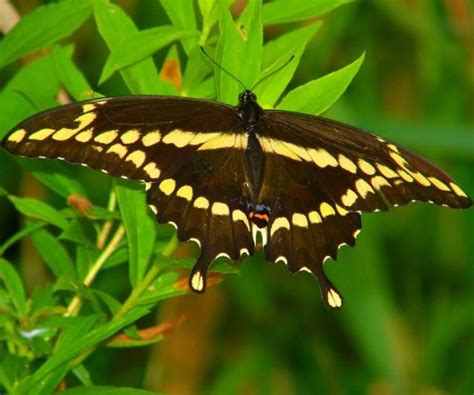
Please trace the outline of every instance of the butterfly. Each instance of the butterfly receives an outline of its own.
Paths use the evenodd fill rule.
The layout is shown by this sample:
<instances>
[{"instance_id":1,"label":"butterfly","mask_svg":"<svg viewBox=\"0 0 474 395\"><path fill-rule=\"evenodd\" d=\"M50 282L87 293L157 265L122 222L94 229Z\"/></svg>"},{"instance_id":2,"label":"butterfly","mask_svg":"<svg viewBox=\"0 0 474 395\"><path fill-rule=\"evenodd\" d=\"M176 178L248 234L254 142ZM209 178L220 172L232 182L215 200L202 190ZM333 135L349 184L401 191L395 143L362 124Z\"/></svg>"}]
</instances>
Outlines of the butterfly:
<instances>
[{"instance_id":1,"label":"butterfly","mask_svg":"<svg viewBox=\"0 0 474 395\"><path fill-rule=\"evenodd\" d=\"M113 176L142 181L146 185L148 205L159 223L170 223L176 226L179 241L192 240L200 246L200 254L190 273L189 286L194 292L203 293L206 289L206 275L212 262L222 256L235 261L255 253L260 239L267 262L284 262L291 272L307 271L318 280L324 302L328 308L339 309L343 303L342 296L324 273L323 265L329 258L336 259L341 245L353 246L361 229L361 213L383 210L415 201L429 202L454 208L468 208L472 201L451 178L429 162L382 138L345 124L319 117L293 112L261 109L252 90L245 90L240 94L237 106L190 98L158 96L133 96L105 98L66 105L40 113L20 123L2 140L3 147L11 153L27 157L55 158L101 170Z\"/></svg>"}]
</instances>

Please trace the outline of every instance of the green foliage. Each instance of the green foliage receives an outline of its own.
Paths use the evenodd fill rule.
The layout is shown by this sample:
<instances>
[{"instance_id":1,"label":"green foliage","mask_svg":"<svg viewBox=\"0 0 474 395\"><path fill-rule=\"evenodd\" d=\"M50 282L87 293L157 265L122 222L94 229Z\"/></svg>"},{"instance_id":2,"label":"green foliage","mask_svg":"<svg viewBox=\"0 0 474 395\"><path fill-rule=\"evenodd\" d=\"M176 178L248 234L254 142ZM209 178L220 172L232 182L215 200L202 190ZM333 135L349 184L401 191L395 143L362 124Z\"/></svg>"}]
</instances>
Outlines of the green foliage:
<instances>
[{"instance_id":1,"label":"green foliage","mask_svg":"<svg viewBox=\"0 0 474 395\"><path fill-rule=\"evenodd\" d=\"M116 348L142 347L165 340L168 333L149 321L158 303L187 294L186 276L195 259L195 251L185 246L176 257L177 240L169 226L157 225L147 208L142 186L119 181L110 188L104 177L54 161L8 158L2 153L2 160L32 174L42 187L53 193L51 199L26 198L2 191L3 200L22 215L21 228L12 230L0 246L0 390L13 394L48 394L67 384L66 394L147 394L152 392L123 387L113 371L108 377L117 387L97 386L100 380L89 360L104 352L105 346ZM293 60L255 88L261 106L319 114L329 109L346 90L364 61L364 55L341 69L309 81L299 81L297 71L305 67L304 56L322 64L322 57L306 50L322 26L321 15L349 1L345 0L248 2L241 13L230 8L231 0L163 0L152 27L140 29L124 9L108 0L65 0L36 8L0 40L0 74L6 82L0 93L0 137L25 117L57 105L57 95L61 87L74 101L114 94L175 94L205 98L235 104L242 86L209 62L198 49L200 44L223 66L249 87L278 69L293 56ZM298 276L286 278L262 268L261 257L245 260L242 277L234 285L232 276L226 276L234 306L223 326L230 337L236 324L244 334L258 328L248 338L237 369L224 357L217 376L207 384L206 394L238 393L243 383L255 383L257 393L275 393L275 383L290 381L294 393L367 393L361 383L380 380L382 391L388 388L394 393L410 393L412 376L442 389L452 384L445 371L448 351L468 337L466 328L472 328L472 294L461 294L453 311L446 294L433 295L428 310L420 306L421 268L406 265L427 259L432 264L442 252L447 231L456 234L459 240L448 245L451 255L445 262L454 264L468 260L472 214L469 223L458 218L430 217L426 226L453 221L455 225L441 231L439 247L428 240L413 242L413 253L397 251L387 240L387 227L393 235L403 237L410 227L428 220L411 210L398 226L383 221L379 229L370 221L358 249L352 251L353 263L344 265L350 254L342 254L343 270L327 268L346 293L348 306L338 319L320 309L317 294ZM441 129L436 140L414 128L407 132L388 128L392 136L417 145L474 158L472 136L459 131L459 139ZM94 26L87 38L87 48L106 44L109 53L89 61L96 69L88 71L74 45L86 27ZM47 284L33 288L25 273L38 258L23 248L30 239L47 272ZM404 278L393 272L394 285L386 272L390 262L408 273L413 288L404 293L406 310L397 310L400 301L394 296ZM332 113L355 121L358 107L341 100ZM178 60L178 81L164 80L162 73L168 61ZM408 319L425 321L429 331L408 335ZM240 271L223 259L213 265L212 270L223 275ZM273 31L268 40L262 27L300 21L304 23ZM413 355L407 350L423 336L426 355ZM356 372L344 353L337 354L346 345L354 366L365 366ZM339 66L359 56L363 49L356 54L343 54ZM453 385L459 393L470 385L461 379ZM413 359L421 363L419 369L405 367L405 361ZM376 85L369 75L361 74L366 87ZM15 175L5 177L5 189L11 189ZM293 369L282 372L282 364L290 359ZM155 329L151 337L142 336L142 329ZM337 31L333 40L322 41L333 51L330 44L338 41ZM468 180L469 166L458 173ZM468 363L455 366L462 372L468 370ZM376 107L366 96L363 106ZM273 383L269 377L277 370L279 377ZM451 269L433 268L452 276ZM463 290L463 278L453 284ZM322 74L311 69L310 79ZM389 244L386 252L380 248L384 243ZM328 315L331 321L319 326ZM278 302L286 307L277 312ZM352 25L348 16L343 25ZM30 61L20 63L28 54Z\"/></svg>"}]
</instances>

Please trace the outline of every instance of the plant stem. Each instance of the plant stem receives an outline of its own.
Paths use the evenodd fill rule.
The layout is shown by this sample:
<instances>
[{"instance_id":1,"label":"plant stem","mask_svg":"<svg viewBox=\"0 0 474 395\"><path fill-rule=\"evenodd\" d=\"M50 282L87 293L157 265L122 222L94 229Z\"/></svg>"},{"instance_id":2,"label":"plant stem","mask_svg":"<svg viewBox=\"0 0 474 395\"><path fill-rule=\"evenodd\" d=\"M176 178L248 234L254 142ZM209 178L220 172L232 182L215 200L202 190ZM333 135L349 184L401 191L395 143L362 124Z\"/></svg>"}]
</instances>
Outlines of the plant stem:
<instances>
[{"instance_id":1,"label":"plant stem","mask_svg":"<svg viewBox=\"0 0 474 395\"><path fill-rule=\"evenodd\" d=\"M115 251L123 238L125 233L124 227L121 224L116 231L112 239L105 249L92 266L88 272L83 282L85 286L89 286L93 281L98 273L112 253ZM73 316L77 314L80 308L82 303L82 299L80 295L76 294L70 303L65 314L66 317Z\"/></svg>"},{"instance_id":2,"label":"plant stem","mask_svg":"<svg viewBox=\"0 0 474 395\"><path fill-rule=\"evenodd\" d=\"M106 241L111 229L113 224L113 220L112 219L108 219L104 224L99 235L98 236L96 245L99 249L103 249L105 245ZM115 210L117 199L116 200L116 195L113 189L112 189L111 193L110 193L108 205L107 207L109 211L113 212Z\"/></svg>"}]
</instances>

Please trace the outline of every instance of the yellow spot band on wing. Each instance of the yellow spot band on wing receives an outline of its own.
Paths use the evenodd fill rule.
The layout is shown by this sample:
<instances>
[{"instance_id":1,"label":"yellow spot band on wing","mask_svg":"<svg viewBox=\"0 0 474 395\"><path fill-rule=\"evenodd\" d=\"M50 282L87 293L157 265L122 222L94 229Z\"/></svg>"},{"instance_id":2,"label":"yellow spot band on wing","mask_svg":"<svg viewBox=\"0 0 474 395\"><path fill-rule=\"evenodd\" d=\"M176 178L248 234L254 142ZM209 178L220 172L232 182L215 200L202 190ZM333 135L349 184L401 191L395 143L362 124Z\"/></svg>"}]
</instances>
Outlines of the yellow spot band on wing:
<instances>
[{"instance_id":1,"label":"yellow spot band on wing","mask_svg":"<svg viewBox=\"0 0 474 395\"><path fill-rule=\"evenodd\" d=\"M50 128L44 128L46 129L42 129L30 135L29 138L30 140L34 140L41 141L47 138L55 132L55 130Z\"/></svg>"},{"instance_id":2,"label":"yellow spot band on wing","mask_svg":"<svg viewBox=\"0 0 474 395\"><path fill-rule=\"evenodd\" d=\"M311 223L314 224L322 223L322 221L321 217L317 211L311 211L308 215L308 217Z\"/></svg>"},{"instance_id":3,"label":"yellow spot band on wing","mask_svg":"<svg viewBox=\"0 0 474 395\"><path fill-rule=\"evenodd\" d=\"M358 161L358 165L359 167L365 174L370 175L374 175L376 171L376 170L373 165L363 159L359 159Z\"/></svg>"},{"instance_id":4,"label":"yellow spot band on wing","mask_svg":"<svg viewBox=\"0 0 474 395\"><path fill-rule=\"evenodd\" d=\"M464 192L459 186L452 182L449 184L451 188L455 194L461 197L463 197L467 198L468 196Z\"/></svg>"},{"instance_id":5,"label":"yellow spot band on wing","mask_svg":"<svg viewBox=\"0 0 474 395\"><path fill-rule=\"evenodd\" d=\"M325 202L323 202L320 206L320 210L322 217L326 218L327 217L331 215L335 215L336 214L333 207L327 203Z\"/></svg>"},{"instance_id":6,"label":"yellow spot band on wing","mask_svg":"<svg viewBox=\"0 0 474 395\"><path fill-rule=\"evenodd\" d=\"M204 197L198 197L194 202L194 207L204 209L208 209L209 207L209 200Z\"/></svg>"},{"instance_id":7,"label":"yellow spot band on wing","mask_svg":"<svg viewBox=\"0 0 474 395\"><path fill-rule=\"evenodd\" d=\"M239 210L234 210L232 213L232 219L234 222L241 221L243 222L249 231L250 231L250 225L247 217L243 211Z\"/></svg>"},{"instance_id":8,"label":"yellow spot band on wing","mask_svg":"<svg viewBox=\"0 0 474 395\"><path fill-rule=\"evenodd\" d=\"M142 139L142 144L146 147L148 147L156 144L160 142L161 138L161 136L160 132L155 130L156 131L148 132Z\"/></svg>"},{"instance_id":9,"label":"yellow spot band on wing","mask_svg":"<svg viewBox=\"0 0 474 395\"><path fill-rule=\"evenodd\" d=\"M338 162L334 156L333 156L323 148L317 149L311 148L307 150L314 163L318 166L322 168L329 166L333 167L337 167L339 163Z\"/></svg>"},{"instance_id":10,"label":"yellow spot band on wing","mask_svg":"<svg viewBox=\"0 0 474 395\"><path fill-rule=\"evenodd\" d=\"M344 155L339 153L338 160L340 167L354 174L357 172L357 167L352 160L351 160Z\"/></svg>"},{"instance_id":11,"label":"yellow spot band on wing","mask_svg":"<svg viewBox=\"0 0 474 395\"><path fill-rule=\"evenodd\" d=\"M155 179L159 178L160 174L160 170L157 168L156 163L152 162L148 163L143 169L148 175L151 178Z\"/></svg>"},{"instance_id":12,"label":"yellow spot band on wing","mask_svg":"<svg viewBox=\"0 0 474 395\"><path fill-rule=\"evenodd\" d=\"M126 161L130 161L138 168L142 166L145 161L146 157L146 156L144 152L140 150L136 150L128 155L126 159Z\"/></svg>"},{"instance_id":13,"label":"yellow spot band on wing","mask_svg":"<svg viewBox=\"0 0 474 395\"><path fill-rule=\"evenodd\" d=\"M347 207L351 207L356 201L358 199L358 195L351 189L349 188L343 196L342 194L341 200L343 204Z\"/></svg>"},{"instance_id":14,"label":"yellow spot band on wing","mask_svg":"<svg viewBox=\"0 0 474 395\"><path fill-rule=\"evenodd\" d=\"M212 214L217 215L229 215L229 207L227 204L220 202L214 202L211 209Z\"/></svg>"},{"instance_id":15,"label":"yellow spot band on wing","mask_svg":"<svg viewBox=\"0 0 474 395\"><path fill-rule=\"evenodd\" d=\"M292 222L295 226L307 228L308 226L308 221L307 217L303 214L299 213L294 213L292 217Z\"/></svg>"},{"instance_id":16,"label":"yellow spot band on wing","mask_svg":"<svg viewBox=\"0 0 474 395\"><path fill-rule=\"evenodd\" d=\"M372 186L376 189L379 190L384 186L391 187L391 185L384 177L378 176L374 176L376 177L372 177L371 182Z\"/></svg>"},{"instance_id":17,"label":"yellow spot band on wing","mask_svg":"<svg viewBox=\"0 0 474 395\"><path fill-rule=\"evenodd\" d=\"M243 148L236 145L236 141L238 140L239 144L241 144L241 138L237 139L235 134L222 134L209 140L198 148L198 150L211 150L227 148Z\"/></svg>"},{"instance_id":18,"label":"yellow spot band on wing","mask_svg":"<svg viewBox=\"0 0 474 395\"><path fill-rule=\"evenodd\" d=\"M109 144L113 142L117 137L118 135L118 131L116 130L111 130L102 133L98 135L94 138L94 141L104 144Z\"/></svg>"},{"instance_id":19,"label":"yellow spot band on wing","mask_svg":"<svg viewBox=\"0 0 474 395\"><path fill-rule=\"evenodd\" d=\"M374 193L375 195L375 192L371 185L367 183L364 179L358 179L355 184L357 191L361 197L365 199L368 193Z\"/></svg>"},{"instance_id":20,"label":"yellow spot band on wing","mask_svg":"<svg viewBox=\"0 0 474 395\"><path fill-rule=\"evenodd\" d=\"M185 186L180 187L177 192L176 195L183 198L188 201L191 201L193 197L193 191L192 187L188 185L183 185Z\"/></svg>"},{"instance_id":21,"label":"yellow spot band on wing","mask_svg":"<svg viewBox=\"0 0 474 395\"><path fill-rule=\"evenodd\" d=\"M285 229L290 230L290 224L287 218L283 217L280 217L275 219L271 227L270 234L271 238L278 230L282 229Z\"/></svg>"},{"instance_id":22,"label":"yellow spot band on wing","mask_svg":"<svg viewBox=\"0 0 474 395\"><path fill-rule=\"evenodd\" d=\"M165 179L160 183L159 188L165 195L169 196L174 192L176 185L176 183L174 179Z\"/></svg>"},{"instance_id":23,"label":"yellow spot band on wing","mask_svg":"<svg viewBox=\"0 0 474 395\"><path fill-rule=\"evenodd\" d=\"M140 137L140 133L138 130L134 129L130 130L121 135L120 138L122 142L123 143L127 145L130 144L132 144L138 141Z\"/></svg>"},{"instance_id":24,"label":"yellow spot band on wing","mask_svg":"<svg viewBox=\"0 0 474 395\"><path fill-rule=\"evenodd\" d=\"M127 154L127 150L126 147L120 144L115 144L109 148L106 152L107 153L113 153L117 154L120 158L122 158Z\"/></svg>"},{"instance_id":25,"label":"yellow spot band on wing","mask_svg":"<svg viewBox=\"0 0 474 395\"><path fill-rule=\"evenodd\" d=\"M26 135L27 133L25 129L19 129L11 134L8 138L7 140L11 142L18 143L22 141Z\"/></svg>"},{"instance_id":26,"label":"yellow spot band on wing","mask_svg":"<svg viewBox=\"0 0 474 395\"><path fill-rule=\"evenodd\" d=\"M377 163L376 165L381 174L385 177L390 179L391 178L398 178L399 176L399 174L395 172L395 171L384 165Z\"/></svg>"},{"instance_id":27,"label":"yellow spot band on wing","mask_svg":"<svg viewBox=\"0 0 474 395\"><path fill-rule=\"evenodd\" d=\"M191 132L183 131L180 129L174 129L167 134L163 137L162 142L165 144L172 144L179 148L186 147L195 136L195 133Z\"/></svg>"},{"instance_id":28,"label":"yellow spot band on wing","mask_svg":"<svg viewBox=\"0 0 474 395\"><path fill-rule=\"evenodd\" d=\"M75 138L78 142L85 143L91 140L93 136L93 131L92 129L88 129L88 130L83 131L76 135Z\"/></svg>"},{"instance_id":29,"label":"yellow spot band on wing","mask_svg":"<svg viewBox=\"0 0 474 395\"><path fill-rule=\"evenodd\" d=\"M327 289L327 297L326 299L329 306L333 308L338 308L342 307L342 299L340 295L332 288Z\"/></svg>"},{"instance_id":30,"label":"yellow spot band on wing","mask_svg":"<svg viewBox=\"0 0 474 395\"><path fill-rule=\"evenodd\" d=\"M450 191L450 188L444 183L440 180L434 177L428 177L428 179L434 186L440 190L445 191Z\"/></svg>"}]
</instances>

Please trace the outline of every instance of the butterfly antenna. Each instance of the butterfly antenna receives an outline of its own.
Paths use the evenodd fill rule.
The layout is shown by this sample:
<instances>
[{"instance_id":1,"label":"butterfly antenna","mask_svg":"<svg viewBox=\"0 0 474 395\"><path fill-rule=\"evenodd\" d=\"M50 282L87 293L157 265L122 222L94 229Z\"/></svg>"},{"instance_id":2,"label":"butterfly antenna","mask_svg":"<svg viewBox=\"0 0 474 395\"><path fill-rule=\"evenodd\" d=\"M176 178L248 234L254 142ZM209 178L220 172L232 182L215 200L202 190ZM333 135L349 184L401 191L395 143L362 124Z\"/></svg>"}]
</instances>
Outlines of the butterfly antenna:
<instances>
[{"instance_id":1,"label":"butterfly antenna","mask_svg":"<svg viewBox=\"0 0 474 395\"><path fill-rule=\"evenodd\" d=\"M262 82L271 76L275 74L284 68L294 59L295 55L292 55L285 63L267 75L263 77L258 81L254 84L250 90L252 91Z\"/></svg>"},{"instance_id":2,"label":"butterfly antenna","mask_svg":"<svg viewBox=\"0 0 474 395\"><path fill-rule=\"evenodd\" d=\"M200 48L204 55L216 66L222 71L224 72L241 85L244 90L247 90L247 87L243 84L241 80L239 79L234 75L223 67L212 58L205 50L203 46L200 46Z\"/></svg>"}]
</instances>

